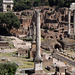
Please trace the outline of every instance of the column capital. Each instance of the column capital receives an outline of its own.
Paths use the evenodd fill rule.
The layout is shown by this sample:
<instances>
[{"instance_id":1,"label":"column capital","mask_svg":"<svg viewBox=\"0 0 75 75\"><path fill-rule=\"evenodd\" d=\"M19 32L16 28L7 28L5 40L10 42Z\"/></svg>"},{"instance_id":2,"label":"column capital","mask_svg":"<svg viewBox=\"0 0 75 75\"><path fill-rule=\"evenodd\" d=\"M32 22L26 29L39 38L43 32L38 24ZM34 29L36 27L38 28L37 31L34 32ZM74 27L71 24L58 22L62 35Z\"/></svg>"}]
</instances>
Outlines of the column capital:
<instances>
[{"instance_id":1,"label":"column capital","mask_svg":"<svg viewBox=\"0 0 75 75\"><path fill-rule=\"evenodd\" d=\"M70 8L72 11L75 10L75 2L70 4Z\"/></svg>"},{"instance_id":2,"label":"column capital","mask_svg":"<svg viewBox=\"0 0 75 75\"><path fill-rule=\"evenodd\" d=\"M41 10L42 9L34 9L35 12L39 13Z\"/></svg>"},{"instance_id":3,"label":"column capital","mask_svg":"<svg viewBox=\"0 0 75 75\"><path fill-rule=\"evenodd\" d=\"M75 9L74 11L74 35L75 33Z\"/></svg>"},{"instance_id":4,"label":"column capital","mask_svg":"<svg viewBox=\"0 0 75 75\"><path fill-rule=\"evenodd\" d=\"M68 11L71 11L71 8L68 8Z\"/></svg>"}]
</instances>

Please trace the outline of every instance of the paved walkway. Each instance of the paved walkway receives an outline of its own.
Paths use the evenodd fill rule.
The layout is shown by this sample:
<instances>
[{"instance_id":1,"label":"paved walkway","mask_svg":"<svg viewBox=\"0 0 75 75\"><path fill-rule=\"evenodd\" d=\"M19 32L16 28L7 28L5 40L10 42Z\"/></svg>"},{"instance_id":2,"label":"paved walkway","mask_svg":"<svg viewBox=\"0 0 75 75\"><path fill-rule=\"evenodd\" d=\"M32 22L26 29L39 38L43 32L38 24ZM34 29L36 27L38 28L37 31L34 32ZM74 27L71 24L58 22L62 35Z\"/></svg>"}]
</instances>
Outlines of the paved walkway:
<instances>
[{"instance_id":1,"label":"paved walkway","mask_svg":"<svg viewBox=\"0 0 75 75\"><path fill-rule=\"evenodd\" d=\"M66 66L64 62L58 61L57 59L53 58L53 64L60 66Z\"/></svg>"}]
</instances>

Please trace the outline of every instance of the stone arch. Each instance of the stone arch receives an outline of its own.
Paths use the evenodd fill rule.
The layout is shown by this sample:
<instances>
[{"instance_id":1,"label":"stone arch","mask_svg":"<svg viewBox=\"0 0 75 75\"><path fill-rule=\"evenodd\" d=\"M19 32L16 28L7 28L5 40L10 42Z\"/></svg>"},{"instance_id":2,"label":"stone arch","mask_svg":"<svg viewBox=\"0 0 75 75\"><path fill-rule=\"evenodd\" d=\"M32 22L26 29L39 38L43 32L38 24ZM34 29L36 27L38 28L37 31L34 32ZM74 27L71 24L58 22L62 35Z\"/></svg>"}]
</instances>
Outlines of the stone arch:
<instances>
[{"instance_id":1,"label":"stone arch","mask_svg":"<svg viewBox=\"0 0 75 75\"><path fill-rule=\"evenodd\" d=\"M13 0L3 0L3 12L11 11L13 8ZM10 8L10 9L9 10L9 8Z\"/></svg>"},{"instance_id":2,"label":"stone arch","mask_svg":"<svg viewBox=\"0 0 75 75\"><path fill-rule=\"evenodd\" d=\"M59 44L55 44L55 49L58 49L56 48L60 49L61 47Z\"/></svg>"}]
</instances>

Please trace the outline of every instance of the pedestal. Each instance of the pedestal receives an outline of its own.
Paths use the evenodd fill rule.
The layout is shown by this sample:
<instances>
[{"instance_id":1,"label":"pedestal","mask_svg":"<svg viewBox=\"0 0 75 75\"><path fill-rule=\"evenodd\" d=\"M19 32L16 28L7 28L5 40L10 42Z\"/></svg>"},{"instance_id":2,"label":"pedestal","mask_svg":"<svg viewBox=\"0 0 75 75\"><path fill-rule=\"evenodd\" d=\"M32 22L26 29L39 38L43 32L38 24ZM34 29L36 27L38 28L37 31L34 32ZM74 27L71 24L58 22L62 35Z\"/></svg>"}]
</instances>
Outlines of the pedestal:
<instances>
[{"instance_id":1,"label":"pedestal","mask_svg":"<svg viewBox=\"0 0 75 75\"><path fill-rule=\"evenodd\" d=\"M35 73L43 73L42 64L42 62L35 62L34 65L35 63L34 68Z\"/></svg>"}]
</instances>

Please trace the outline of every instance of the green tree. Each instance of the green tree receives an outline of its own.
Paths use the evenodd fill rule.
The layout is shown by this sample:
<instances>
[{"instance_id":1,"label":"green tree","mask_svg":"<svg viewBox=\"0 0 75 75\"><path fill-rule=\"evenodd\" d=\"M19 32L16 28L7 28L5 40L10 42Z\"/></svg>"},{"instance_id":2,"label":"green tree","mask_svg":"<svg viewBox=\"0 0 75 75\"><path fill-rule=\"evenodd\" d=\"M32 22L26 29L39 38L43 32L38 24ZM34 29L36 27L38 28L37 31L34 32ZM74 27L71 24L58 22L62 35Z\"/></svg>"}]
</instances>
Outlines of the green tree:
<instances>
[{"instance_id":1,"label":"green tree","mask_svg":"<svg viewBox=\"0 0 75 75\"><path fill-rule=\"evenodd\" d=\"M3 13L0 13L0 28L3 23L3 18L4 20L3 15Z\"/></svg>"},{"instance_id":2,"label":"green tree","mask_svg":"<svg viewBox=\"0 0 75 75\"><path fill-rule=\"evenodd\" d=\"M63 7L65 2L65 0L58 0L58 5L59 7Z\"/></svg>"},{"instance_id":3,"label":"green tree","mask_svg":"<svg viewBox=\"0 0 75 75\"><path fill-rule=\"evenodd\" d=\"M5 13L4 16L3 22L7 25L5 26L8 31L9 31L13 28L19 28L20 24L20 22L16 15L12 14L14 13L9 12L7 13Z\"/></svg>"},{"instance_id":4,"label":"green tree","mask_svg":"<svg viewBox=\"0 0 75 75\"><path fill-rule=\"evenodd\" d=\"M19 28L20 24L20 22L16 15L13 14L15 13L9 12L7 13L1 13L0 16L0 27L5 27L8 32L11 32L9 31L13 28L17 28L15 29ZM1 16L1 14L2 14L2 15ZM5 24L5 25L4 26L4 24Z\"/></svg>"},{"instance_id":5,"label":"green tree","mask_svg":"<svg viewBox=\"0 0 75 75\"><path fill-rule=\"evenodd\" d=\"M49 4L50 6L54 6L54 0L49 0Z\"/></svg>"},{"instance_id":6,"label":"green tree","mask_svg":"<svg viewBox=\"0 0 75 75\"><path fill-rule=\"evenodd\" d=\"M0 0L0 11L2 11L2 1L4 0Z\"/></svg>"},{"instance_id":7,"label":"green tree","mask_svg":"<svg viewBox=\"0 0 75 75\"><path fill-rule=\"evenodd\" d=\"M41 4L41 0L34 0L34 4L33 2L34 7L42 5Z\"/></svg>"},{"instance_id":8,"label":"green tree","mask_svg":"<svg viewBox=\"0 0 75 75\"><path fill-rule=\"evenodd\" d=\"M26 9L30 9L31 7L42 6L48 5L52 6L65 7L69 7L70 5L70 3L75 2L75 0L14 0L14 9L13 7L14 11L21 11ZM2 11L2 1L4 0L0 0L0 11Z\"/></svg>"},{"instance_id":9,"label":"green tree","mask_svg":"<svg viewBox=\"0 0 75 75\"><path fill-rule=\"evenodd\" d=\"M75 0L47 0L49 1L49 5L52 6L65 7L69 7L70 5L70 3L75 2Z\"/></svg>"},{"instance_id":10,"label":"green tree","mask_svg":"<svg viewBox=\"0 0 75 75\"><path fill-rule=\"evenodd\" d=\"M31 6L31 1L29 0L24 1L26 0L20 0L14 3L14 10L16 11L20 11L31 8L32 4Z\"/></svg>"},{"instance_id":11,"label":"green tree","mask_svg":"<svg viewBox=\"0 0 75 75\"><path fill-rule=\"evenodd\" d=\"M7 72L7 75L15 75L16 70L17 68L17 64L13 63L0 63L0 75L5 75Z\"/></svg>"},{"instance_id":12,"label":"green tree","mask_svg":"<svg viewBox=\"0 0 75 75\"><path fill-rule=\"evenodd\" d=\"M41 6L46 6L44 5L49 6L49 1L47 0L41 0Z\"/></svg>"}]
</instances>

